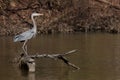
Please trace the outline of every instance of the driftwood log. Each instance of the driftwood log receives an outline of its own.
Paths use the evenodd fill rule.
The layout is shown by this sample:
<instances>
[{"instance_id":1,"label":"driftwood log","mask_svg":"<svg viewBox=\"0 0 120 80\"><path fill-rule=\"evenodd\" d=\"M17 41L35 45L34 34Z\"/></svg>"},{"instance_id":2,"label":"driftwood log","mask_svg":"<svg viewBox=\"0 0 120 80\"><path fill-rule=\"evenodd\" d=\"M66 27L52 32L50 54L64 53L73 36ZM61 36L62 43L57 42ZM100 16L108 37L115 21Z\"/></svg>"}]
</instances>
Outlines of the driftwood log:
<instances>
[{"instance_id":1,"label":"driftwood log","mask_svg":"<svg viewBox=\"0 0 120 80\"><path fill-rule=\"evenodd\" d=\"M25 56L23 52L17 60L17 63L19 63L19 67L22 69L28 70L30 72L35 72L35 67L36 63L35 65L35 59L40 58L50 58L54 60L61 60L66 64L69 66L73 67L75 69L81 69L79 67L69 62L69 60L66 60L68 59L64 56L70 54L77 52L76 51L78 50L72 50L65 53L61 54L41 54L31 55Z\"/></svg>"}]
</instances>

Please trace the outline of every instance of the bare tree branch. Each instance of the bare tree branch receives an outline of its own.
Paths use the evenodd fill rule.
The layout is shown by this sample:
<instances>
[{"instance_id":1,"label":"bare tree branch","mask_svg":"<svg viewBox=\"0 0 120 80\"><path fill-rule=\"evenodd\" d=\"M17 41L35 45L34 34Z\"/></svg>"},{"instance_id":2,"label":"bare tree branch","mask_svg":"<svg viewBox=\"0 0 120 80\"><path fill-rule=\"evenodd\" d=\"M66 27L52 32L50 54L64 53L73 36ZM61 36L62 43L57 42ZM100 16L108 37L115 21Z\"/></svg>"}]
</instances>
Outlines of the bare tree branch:
<instances>
[{"instance_id":1,"label":"bare tree branch","mask_svg":"<svg viewBox=\"0 0 120 80\"><path fill-rule=\"evenodd\" d=\"M48 54L44 54L38 55L40 54L32 55L25 56L23 52L20 57L19 56L17 60L16 58L16 63L19 63L22 59L22 63L24 60L25 64L27 61L28 63L30 58L34 59L41 58L50 58L54 60L61 60L66 64L69 66L70 66L76 69L81 69L79 67L69 62L69 61L66 57L62 57L64 56L72 53L74 53L78 50L72 50L65 53L61 54L50 54L52 55Z\"/></svg>"}]
</instances>

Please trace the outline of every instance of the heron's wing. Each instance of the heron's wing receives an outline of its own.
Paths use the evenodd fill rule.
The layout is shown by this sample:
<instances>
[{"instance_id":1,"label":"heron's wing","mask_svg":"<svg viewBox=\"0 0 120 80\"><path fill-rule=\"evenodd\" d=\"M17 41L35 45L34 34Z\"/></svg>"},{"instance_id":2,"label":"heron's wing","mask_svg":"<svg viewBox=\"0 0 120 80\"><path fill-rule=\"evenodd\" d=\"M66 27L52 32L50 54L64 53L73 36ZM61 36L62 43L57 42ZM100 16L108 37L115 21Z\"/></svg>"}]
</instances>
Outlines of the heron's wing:
<instances>
[{"instance_id":1,"label":"heron's wing","mask_svg":"<svg viewBox=\"0 0 120 80\"><path fill-rule=\"evenodd\" d=\"M29 30L27 31L15 36L14 38L14 42L27 40L32 38L34 34L33 30Z\"/></svg>"}]
</instances>

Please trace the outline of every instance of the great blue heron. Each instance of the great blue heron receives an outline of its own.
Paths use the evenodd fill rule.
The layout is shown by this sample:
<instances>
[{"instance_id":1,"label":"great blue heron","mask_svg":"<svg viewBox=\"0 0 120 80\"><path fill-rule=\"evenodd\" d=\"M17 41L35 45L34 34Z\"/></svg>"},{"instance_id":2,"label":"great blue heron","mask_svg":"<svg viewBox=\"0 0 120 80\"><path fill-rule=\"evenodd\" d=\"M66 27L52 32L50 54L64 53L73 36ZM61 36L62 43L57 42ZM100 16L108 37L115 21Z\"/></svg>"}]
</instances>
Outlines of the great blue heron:
<instances>
[{"instance_id":1,"label":"great blue heron","mask_svg":"<svg viewBox=\"0 0 120 80\"><path fill-rule=\"evenodd\" d=\"M44 14L36 13L32 13L31 18L33 22L33 28L28 30L29 31L26 31L20 34L15 36L14 38L14 42L16 42L20 41L20 42L24 41L24 43L22 47L23 50L26 55L27 55L27 47L26 49L27 46L26 45L27 41L33 37L35 37L35 36L37 32L37 26L34 19L34 16L39 16Z\"/></svg>"}]
</instances>

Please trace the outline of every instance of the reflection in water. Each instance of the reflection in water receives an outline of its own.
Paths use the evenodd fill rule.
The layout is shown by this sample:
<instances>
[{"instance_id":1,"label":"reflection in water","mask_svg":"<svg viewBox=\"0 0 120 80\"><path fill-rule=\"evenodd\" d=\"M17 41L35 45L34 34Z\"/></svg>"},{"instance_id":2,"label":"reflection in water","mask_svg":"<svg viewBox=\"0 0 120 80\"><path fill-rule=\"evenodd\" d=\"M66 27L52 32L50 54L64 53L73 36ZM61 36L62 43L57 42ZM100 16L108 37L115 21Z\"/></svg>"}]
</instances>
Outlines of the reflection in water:
<instances>
[{"instance_id":1,"label":"reflection in water","mask_svg":"<svg viewBox=\"0 0 120 80\"><path fill-rule=\"evenodd\" d=\"M76 34L62 35L64 34L56 35L45 35L37 36L37 38L33 39L30 41L28 43L29 54L40 53L38 54L47 53L51 54L54 53L62 53L75 49L79 49L79 51L75 54L69 55L68 58L71 62L77 65L81 68L79 71L75 71L73 72L71 68L67 66L63 63L60 61L54 61L50 59L43 58L39 59L36 60L36 71L35 73L31 73L21 72L15 64L12 64L8 62L13 59L15 56L19 55L19 54L22 50L21 48L22 44L18 43L13 43L12 41L12 37L1 37L0 40L1 44L0 45L0 80L46 80L119 80L120 78L120 41L119 43L120 39L119 34L115 35L109 34L103 34L99 33L95 34L89 33L90 34L85 34L79 33L81 34Z\"/></svg>"},{"instance_id":2,"label":"reflection in water","mask_svg":"<svg viewBox=\"0 0 120 80\"><path fill-rule=\"evenodd\" d=\"M29 73L28 77L29 79L27 80L36 80L35 77L35 73Z\"/></svg>"},{"instance_id":3,"label":"reflection in water","mask_svg":"<svg viewBox=\"0 0 120 80\"><path fill-rule=\"evenodd\" d=\"M27 72L29 71L24 70L20 70L21 72L21 76L28 78L27 80L36 80L35 77L35 73L30 72L32 73Z\"/></svg>"}]
</instances>

